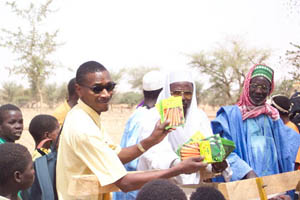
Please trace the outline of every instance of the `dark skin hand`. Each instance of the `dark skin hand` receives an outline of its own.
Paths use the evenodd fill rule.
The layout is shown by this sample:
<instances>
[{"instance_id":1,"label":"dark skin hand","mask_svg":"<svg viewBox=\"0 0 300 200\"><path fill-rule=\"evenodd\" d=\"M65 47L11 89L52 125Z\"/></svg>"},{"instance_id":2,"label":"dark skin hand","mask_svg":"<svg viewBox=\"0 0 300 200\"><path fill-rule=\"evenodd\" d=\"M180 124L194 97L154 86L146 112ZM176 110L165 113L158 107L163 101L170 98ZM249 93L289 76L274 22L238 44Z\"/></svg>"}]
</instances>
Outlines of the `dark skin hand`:
<instances>
[{"instance_id":1,"label":"dark skin hand","mask_svg":"<svg viewBox=\"0 0 300 200\"><path fill-rule=\"evenodd\" d=\"M247 179L254 178L258 177L254 171L253 170L249 172L241 179Z\"/></svg>"},{"instance_id":2,"label":"dark skin hand","mask_svg":"<svg viewBox=\"0 0 300 200\"><path fill-rule=\"evenodd\" d=\"M291 200L291 197L288 195L280 195L276 196L272 198L268 199L271 200Z\"/></svg>"},{"instance_id":3,"label":"dark skin hand","mask_svg":"<svg viewBox=\"0 0 300 200\"><path fill-rule=\"evenodd\" d=\"M215 173L219 173L225 170L228 166L227 162L226 161L225 159L224 161L215 163L212 164L212 171Z\"/></svg>"}]
</instances>

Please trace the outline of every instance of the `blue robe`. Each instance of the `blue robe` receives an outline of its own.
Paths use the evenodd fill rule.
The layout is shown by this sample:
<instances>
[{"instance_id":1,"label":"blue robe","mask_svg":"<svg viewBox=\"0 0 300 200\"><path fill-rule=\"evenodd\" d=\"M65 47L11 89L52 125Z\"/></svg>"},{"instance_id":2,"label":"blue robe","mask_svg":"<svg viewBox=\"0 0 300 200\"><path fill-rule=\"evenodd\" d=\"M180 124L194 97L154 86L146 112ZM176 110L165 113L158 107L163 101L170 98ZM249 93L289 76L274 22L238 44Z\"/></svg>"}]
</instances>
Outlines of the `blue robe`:
<instances>
[{"instance_id":1,"label":"blue robe","mask_svg":"<svg viewBox=\"0 0 300 200\"><path fill-rule=\"evenodd\" d=\"M231 181L239 180L243 178L249 171L254 170L258 176L264 176L286 172L294 170L294 164L298 149L300 145L300 135L290 128L284 125L281 119L274 121L268 116L263 114L253 118L242 120L242 116L239 107L235 105L233 106L229 106L221 107L217 113L217 117L211 123L214 134L220 133L222 137L229 139L235 142L236 148L227 159L231 167L233 174Z\"/></svg>"},{"instance_id":2,"label":"blue robe","mask_svg":"<svg viewBox=\"0 0 300 200\"><path fill-rule=\"evenodd\" d=\"M140 134L145 133L152 133L153 130L155 126L155 124L159 118L155 107L148 109L145 107L138 107L131 116L127 122L125 126L125 128L120 145L123 149L124 148L134 145L138 143L140 139ZM122 192L115 192L113 195L113 200L135 200L138 192L140 190L134 190L136 191L131 191L126 193ZM139 160L139 158L137 158L124 165L127 171L136 171Z\"/></svg>"}]
</instances>

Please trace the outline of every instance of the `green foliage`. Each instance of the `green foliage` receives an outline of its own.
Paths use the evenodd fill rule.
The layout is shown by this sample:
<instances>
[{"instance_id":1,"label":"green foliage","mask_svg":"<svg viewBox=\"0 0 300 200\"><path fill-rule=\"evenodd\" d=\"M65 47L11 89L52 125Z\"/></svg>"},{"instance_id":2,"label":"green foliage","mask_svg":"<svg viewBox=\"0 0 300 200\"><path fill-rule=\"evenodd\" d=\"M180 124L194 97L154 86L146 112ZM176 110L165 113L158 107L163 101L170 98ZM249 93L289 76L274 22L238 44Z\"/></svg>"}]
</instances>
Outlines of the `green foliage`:
<instances>
[{"instance_id":1,"label":"green foliage","mask_svg":"<svg viewBox=\"0 0 300 200\"><path fill-rule=\"evenodd\" d=\"M291 43L293 49L291 50L287 50L286 53L286 58L289 63L292 64L293 67L291 72L290 73L295 81L300 81L300 45L295 44Z\"/></svg>"},{"instance_id":2,"label":"green foliage","mask_svg":"<svg viewBox=\"0 0 300 200\"><path fill-rule=\"evenodd\" d=\"M159 68L151 67L139 67L135 68L131 68L127 73L129 76L129 78L128 83L131 84L131 88L134 89L136 89L142 91L142 84L143 76L147 73L153 70L159 70Z\"/></svg>"},{"instance_id":3,"label":"green foliage","mask_svg":"<svg viewBox=\"0 0 300 200\"><path fill-rule=\"evenodd\" d=\"M293 82L295 81L291 80L289 80L285 79L281 81L276 83L275 88L272 94L273 95L280 94L290 97L294 91L293 86Z\"/></svg>"},{"instance_id":4,"label":"green foliage","mask_svg":"<svg viewBox=\"0 0 300 200\"><path fill-rule=\"evenodd\" d=\"M15 1L5 3L11 8L9 9L25 22L19 25L28 25L29 30L20 26L17 27L17 30L8 30L4 28L1 29L1 39L0 46L10 49L16 56L17 61L15 65L9 69L11 73L21 74L27 77L30 84L32 94L35 99L43 103L43 96L42 89L46 80L56 67L49 57L56 49L60 45L56 41L58 30L51 33L49 32L43 32L41 28L44 23L48 14L54 12L49 7L53 0L48 0L43 3L38 5L31 2L27 9L20 9Z\"/></svg>"},{"instance_id":5,"label":"green foliage","mask_svg":"<svg viewBox=\"0 0 300 200\"><path fill-rule=\"evenodd\" d=\"M110 69L110 74L111 78L114 82L119 83L124 75L126 74L126 69L123 68L117 71L111 70Z\"/></svg>"},{"instance_id":6,"label":"green foliage","mask_svg":"<svg viewBox=\"0 0 300 200\"><path fill-rule=\"evenodd\" d=\"M11 103L19 106L23 106L29 102L30 98L30 92L27 90L23 88L23 86L14 82L5 82L2 86L2 88L0 92L1 104Z\"/></svg>"},{"instance_id":7,"label":"green foliage","mask_svg":"<svg viewBox=\"0 0 300 200\"><path fill-rule=\"evenodd\" d=\"M270 55L270 51L265 49L247 48L243 42L239 40L231 40L219 45L216 49L191 55L191 60L190 65L195 68L198 69L203 76L207 76L209 79L210 85L208 89L204 93L206 98L205 102L212 106L217 106L235 103L238 97L242 90L243 82L250 67L257 63L261 63L267 59Z\"/></svg>"},{"instance_id":8,"label":"green foliage","mask_svg":"<svg viewBox=\"0 0 300 200\"><path fill-rule=\"evenodd\" d=\"M67 84L65 83L58 87L55 82L54 84L49 84L45 86L44 90L44 94L46 98L45 99L45 103L51 108L53 108L57 103L61 102L67 98L67 93L68 95L67 88Z\"/></svg>"},{"instance_id":9,"label":"green foliage","mask_svg":"<svg viewBox=\"0 0 300 200\"><path fill-rule=\"evenodd\" d=\"M131 106L139 104L143 98L143 95L139 93L135 92L131 92L133 91L129 92L115 94L115 96L113 98L112 103L121 104L129 104Z\"/></svg>"},{"instance_id":10,"label":"green foliage","mask_svg":"<svg viewBox=\"0 0 300 200\"><path fill-rule=\"evenodd\" d=\"M199 82L200 81L195 81L196 91L196 95L197 103L200 104L204 104L208 103L206 101L206 94L204 90L203 92L203 83Z\"/></svg>"}]
</instances>

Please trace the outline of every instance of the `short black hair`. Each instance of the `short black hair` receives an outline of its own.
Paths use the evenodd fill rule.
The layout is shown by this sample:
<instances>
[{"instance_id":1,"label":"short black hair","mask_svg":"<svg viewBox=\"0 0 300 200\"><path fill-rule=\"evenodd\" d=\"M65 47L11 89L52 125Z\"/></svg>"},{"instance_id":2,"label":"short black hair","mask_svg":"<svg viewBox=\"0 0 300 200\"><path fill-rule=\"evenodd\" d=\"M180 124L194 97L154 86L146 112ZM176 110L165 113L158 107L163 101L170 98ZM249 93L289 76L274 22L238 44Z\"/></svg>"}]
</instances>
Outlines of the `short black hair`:
<instances>
[{"instance_id":1,"label":"short black hair","mask_svg":"<svg viewBox=\"0 0 300 200\"><path fill-rule=\"evenodd\" d=\"M202 186L204 187L200 187L194 192L193 192L190 198L190 200L225 200L225 198L221 192L215 188L211 186Z\"/></svg>"},{"instance_id":2,"label":"short black hair","mask_svg":"<svg viewBox=\"0 0 300 200\"><path fill-rule=\"evenodd\" d=\"M276 95L271 98L271 105L276 108L281 115L288 115L289 113L291 103L290 100L287 96L281 95Z\"/></svg>"},{"instance_id":3,"label":"short black hair","mask_svg":"<svg viewBox=\"0 0 300 200\"><path fill-rule=\"evenodd\" d=\"M21 112L20 108L12 104L5 104L1 106L0 107L0 124L2 124L4 120L4 116L3 116L5 112L13 110L14 111L19 111Z\"/></svg>"},{"instance_id":4,"label":"short black hair","mask_svg":"<svg viewBox=\"0 0 300 200\"><path fill-rule=\"evenodd\" d=\"M162 88L160 89L151 91L147 91L143 90L144 98L147 99L152 99L156 100L157 99L159 95L162 90Z\"/></svg>"},{"instance_id":5,"label":"short black hair","mask_svg":"<svg viewBox=\"0 0 300 200\"><path fill-rule=\"evenodd\" d=\"M31 120L31 121L29 125L29 131L31 135L34 139L36 143L37 146L40 141L41 141L46 131L47 132L51 132L55 130L57 128L58 120L54 117L50 115L45 114L41 114L36 116Z\"/></svg>"},{"instance_id":6,"label":"short black hair","mask_svg":"<svg viewBox=\"0 0 300 200\"><path fill-rule=\"evenodd\" d=\"M142 187L137 196L136 200L183 200L187 200L187 198L185 194L181 188L173 183L167 180L163 179L158 179L147 183Z\"/></svg>"},{"instance_id":7,"label":"short black hair","mask_svg":"<svg viewBox=\"0 0 300 200\"><path fill-rule=\"evenodd\" d=\"M28 165L31 160L31 157L29 152L26 147L20 144L13 143L7 142L8 143L1 144L0 147L0 185L2 186L6 184L14 176L14 172L19 171L22 173L24 172Z\"/></svg>"},{"instance_id":8,"label":"short black hair","mask_svg":"<svg viewBox=\"0 0 300 200\"><path fill-rule=\"evenodd\" d=\"M91 73L105 71L107 71L107 69L101 64L95 61L88 61L79 66L76 73L76 83L80 85L83 85L85 82L85 78L86 74Z\"/></svg>"},{"instance_id":9,"label":"short black hair","mask_svg":"<svg viewBox=\"0 0 300 200\"><path fill-rule=\"evenodd\" d=\"M75 86L76 82L76 78L72 78L69 82L67 88L68 86L68 93L69 97L72 96L76 94L76 90Z\"/></svg>"}]
</instances>

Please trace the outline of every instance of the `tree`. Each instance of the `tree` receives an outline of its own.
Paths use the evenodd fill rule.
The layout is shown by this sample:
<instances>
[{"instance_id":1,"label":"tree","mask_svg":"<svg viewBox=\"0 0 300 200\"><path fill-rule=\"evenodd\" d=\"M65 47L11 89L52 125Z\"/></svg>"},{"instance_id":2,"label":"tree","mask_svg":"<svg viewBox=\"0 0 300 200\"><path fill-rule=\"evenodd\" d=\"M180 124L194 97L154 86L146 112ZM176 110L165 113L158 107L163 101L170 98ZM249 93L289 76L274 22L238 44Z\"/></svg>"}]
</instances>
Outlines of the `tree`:
<instances>
[{"instance_id":1,"label":"tree","mask_svg":"<svg viewBox=\"0 0 300 200\"><path fill-rule=\"evenodd\" d=\"M2 86L1 93L1 104L11 103L20 106L22 106L29 102L29 91L23 88L23 86L15 83L16 82L4 82Z\"/></svg>"},{"instance_id":2,"label":"tree","mask_svg":"<svg viewBox=\"0 0 300 200\"><path fill-rule=\"evenodd\" d=\"M290 97L293 92L294 92L293 83L295 81L291 80L285 79L281 81L276 82L275 88L272 94L273 95L279 94L284 95Z\"/></svg>"},{"instance_id":3,"label":"tree","mask_svg":"<svg viewBox=\"0 0 300 200\"><path fill-rule=\"evenodd\" d=\"M191 60L190 65L193 67L198 69L202 75L207 77L210 83L209 87L206 92L207 99L206 102L213 106L229 104L235 103L237 101L238 97L242 90L244 80L249 69L253 64L257 63L261 63L265 61L270 55L270 50L265 49L247 48L244 43L240 40L233 39L228 41L228 43L220 44L217 49L205 52L203 51L199 53L191 55Z\"/></svg>"},{"instance_id":4,"label":"tree","mask_svg":"<svg viewBox=\"0 0 300 200\"><path fill-rule=\"evenodd\" d=\"M128 83L132 85L130 86L134 89L142 90L142 84L143 76L147 73L153 70L159 70L159 68L153 67L136 67L138 68L133 68L128 71L127 73L129 76L129 78Z\"/></svg>"},{"instance_id":5,"label":"tree","mask_svg":"<svg viewBox=\"0 0 300 200\"><path fill-rule=\"evenodd\" d=\"M2 28L1 31L2 36L0 46L10 49L16 56L16 60L18 61L14 66L9 68L10 72L13 73L21 74L27 77L34 98L42 104L43 102L43 92L42 90L46 79L48 78L55 68L54 62L50 60L50 55L54 52L59 45L56 41L58 30L51 33L42 31L41 28L48 14L54 12L49 8L53 0L47 0L42 4L38 5L31 3L27 9L20 9L15 1L5 3L11 8L13 13L27 24L28 24L29 30L23 27L18 26L17 30L9 30Z\"/></svg>"},{"instance_id":6,"label":"tree","mask_svg":"<svg viewBox=\"0 0 300 200\"><path fill-rule=\"evenodd\" d=\"M293 77L294 81L300 81L300 45L295 44L291 43L290 42L291 46L292 44L293 50L287 50L286 53L286 58L289 64L290 63L293 67L291 68L293 68L291 72L290 73Z\"/></svg>"},{"instance_id":7,"label":"tree","mask_svg":"<svg viewBox=\"0 0 300 200\"><path fill-rule=\"evenodd\" d=\"M58 87L56 83L51 83L53 84L46 84L44 88L44 92L46 97L45 102L50 108L53 108L57 103L61 102L67 98L68 91L67 90L67 83L63 83L62 85Z\"/></svg>"}]
</instances>

